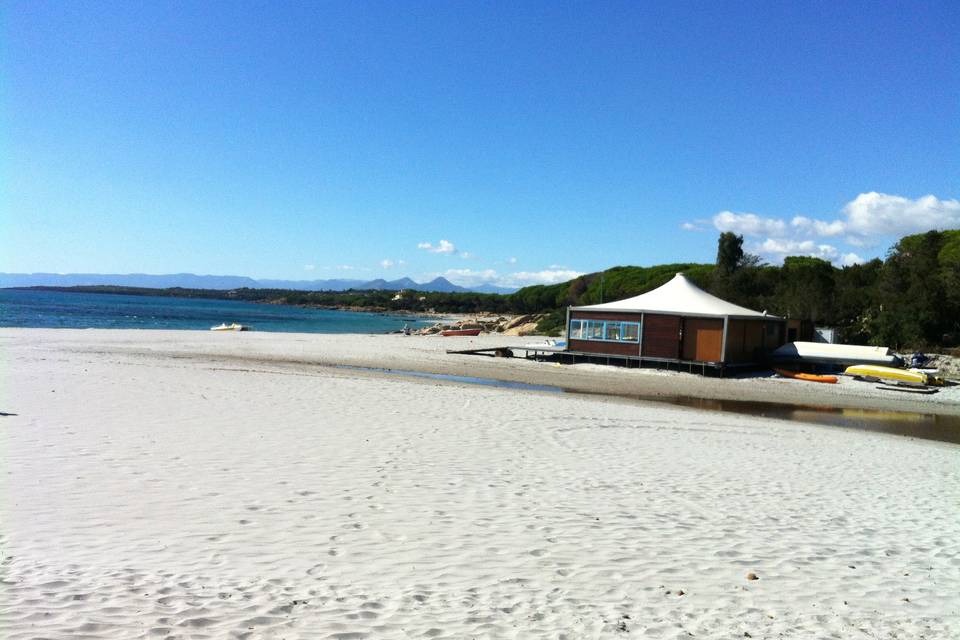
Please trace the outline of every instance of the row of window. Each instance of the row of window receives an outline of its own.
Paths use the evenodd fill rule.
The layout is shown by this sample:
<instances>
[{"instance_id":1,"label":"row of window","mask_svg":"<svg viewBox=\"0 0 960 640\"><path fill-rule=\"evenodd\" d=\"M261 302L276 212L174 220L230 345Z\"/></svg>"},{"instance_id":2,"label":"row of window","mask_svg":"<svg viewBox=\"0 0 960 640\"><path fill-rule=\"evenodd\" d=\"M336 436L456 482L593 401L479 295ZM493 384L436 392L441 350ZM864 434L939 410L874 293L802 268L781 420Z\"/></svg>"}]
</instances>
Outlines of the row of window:
<instances>
[{"instance_id":1,"label":"row of window","mask_svg":"<svg viewBox=\"0 0 960 640\"><path fill-rule=\"evenodd\" d=\"M570 321L570 332L569 339L576 339L600 341L627 342L639 343L640 325L636 322L628 322L601 320L581 320L575 319Z\"/></svg>"}]
</instances>

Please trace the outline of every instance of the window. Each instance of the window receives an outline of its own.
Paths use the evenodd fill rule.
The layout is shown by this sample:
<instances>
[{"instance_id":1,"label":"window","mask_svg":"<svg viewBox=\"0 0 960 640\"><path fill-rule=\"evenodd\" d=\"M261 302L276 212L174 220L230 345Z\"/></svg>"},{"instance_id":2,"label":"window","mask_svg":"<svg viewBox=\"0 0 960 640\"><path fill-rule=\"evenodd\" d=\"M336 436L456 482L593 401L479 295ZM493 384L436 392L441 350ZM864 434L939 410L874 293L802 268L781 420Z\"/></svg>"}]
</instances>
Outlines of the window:
<instances>
[{"instance_id":1,"label":"window","mask_svg":"<svg viewBox=\"0 0 960 640\"><path fill-rule=\"evenodd\" d=\"M570 331L569 339L580 339L584 338L584 322L580 320L571 320Z\"/></svg>"},{"instance_id":2,"label":"window","mask_svg":"<svg viewBox=\"0 0 960 640\"><path fill-rule=\"evenodd\" d=\"M604 321L587 321L588 328L586 338L586 339L593 340L603 340L604 330Z\"/></svg>"},{"instance_id":3,"label":"window","mask_svg":"<svg viewBox=\"0 0 960 640\"><path fill-rule=\"evenodd\" d=\"M640 325L636 322L629 322L594 320L570 320L570 339L576 339L612 342L625 342L640 343Z\"/></svg>"},{"instance_id":4,"label":"window","mask_svg":"<svg viewBox=\"0 0 960 640\"><path fill-rule=\"evenodd\" d=\"M605 322L606 328L605 339L609 341L619 341L621 338L621 323L617 322Z\"/></svg>"}]
</instances>

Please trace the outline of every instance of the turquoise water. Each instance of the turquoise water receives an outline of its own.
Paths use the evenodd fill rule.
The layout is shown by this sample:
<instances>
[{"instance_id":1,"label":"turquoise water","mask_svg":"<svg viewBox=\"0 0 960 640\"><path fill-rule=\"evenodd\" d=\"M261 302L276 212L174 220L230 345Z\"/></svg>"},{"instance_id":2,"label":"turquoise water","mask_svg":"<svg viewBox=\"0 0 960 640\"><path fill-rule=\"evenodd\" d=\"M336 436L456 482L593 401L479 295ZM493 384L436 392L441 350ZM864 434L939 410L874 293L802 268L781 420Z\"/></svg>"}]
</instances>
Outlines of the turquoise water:
<instances>
[{"instance_id":1,"label":"turquoise water","mask_svg":"<svg viewBox=\"0 0 960 640\"><path fill-rule=\"evenodd\" d=\"M325 333L384 333L402 329L406 323L412 328L432 323L431 319L396 315L324 310L234 301L162 297L2 289L0 293L0 327L156 329L207 330L216 324L238 322L258 331Z\"/></svg>"}]
</instances>

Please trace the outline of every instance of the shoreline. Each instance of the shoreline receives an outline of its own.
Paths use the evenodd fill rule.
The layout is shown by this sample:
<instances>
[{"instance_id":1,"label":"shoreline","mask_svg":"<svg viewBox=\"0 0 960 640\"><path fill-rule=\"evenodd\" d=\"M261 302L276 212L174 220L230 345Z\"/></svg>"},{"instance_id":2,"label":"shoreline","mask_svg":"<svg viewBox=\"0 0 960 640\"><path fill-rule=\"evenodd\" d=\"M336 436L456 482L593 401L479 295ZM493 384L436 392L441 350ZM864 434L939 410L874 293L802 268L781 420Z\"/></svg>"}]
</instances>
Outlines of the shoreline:
<instances>
[{"instance_id":1,"label":"shoreline","mask_svg":"<svg viewBox=\"0 0 960 640\"><path fill-rule=\"evenodd\" d=\"M519 317L519 314L487 312L457 312L417 311L410 309L391 309L386 307L372 306L329 305L306 303L289 303L280 298L266 299L243 299L227 295L177 295L173 293L146 293L140 290L130 290L126 289L114 291L96 291L88 290L84 287L32 286L15 286L13 287L0 287L0 291L6 290L15 291L32 291L100 295L114 295L197 300L214 300L252 304L332 311L345 311L378 315L390 315L418 317L440 320L446 319L459 320L478 317L501 316L507 318ZM291 290L292 294L301 290ZM309 289L304 293L312 293ZM167 291L165 288L158 291Z\"/></svg>"},{"instance_id":2,"label":"shoreline","mask_svg":"<svg viewBox=\"0 0 960 640\"><path fill-rule=\"evenodd\" d=\"M211 337L210 332L179 330L149 330L149 345L139 344L139 329L4 329L0 329L0 341L43 335L45 343L83 351L95 342L97 352L158 357L206 359L303 368L349 366L371 369L397 369L432 374L486 378L506 382L557 387L572 392L637 400L666 401L679 397L706 401L734 401L791 405L801 409L813 406L839 409L895 411L960 417L960 386L945 387L937 394L920 396L876 390L874 385L842 377L839 385L826 385L752 374L742 377L715 378L661 369L631 369L591 364L562 365L519 358L498 358L445 354L446 350L518 345L537 341L537 336L519 337L484 335L473 337L406 336L394 334L339 334L260 332L229 333ZM297 345L294 352L282 346L289 343Z\"/></svg>"}]
</instances>

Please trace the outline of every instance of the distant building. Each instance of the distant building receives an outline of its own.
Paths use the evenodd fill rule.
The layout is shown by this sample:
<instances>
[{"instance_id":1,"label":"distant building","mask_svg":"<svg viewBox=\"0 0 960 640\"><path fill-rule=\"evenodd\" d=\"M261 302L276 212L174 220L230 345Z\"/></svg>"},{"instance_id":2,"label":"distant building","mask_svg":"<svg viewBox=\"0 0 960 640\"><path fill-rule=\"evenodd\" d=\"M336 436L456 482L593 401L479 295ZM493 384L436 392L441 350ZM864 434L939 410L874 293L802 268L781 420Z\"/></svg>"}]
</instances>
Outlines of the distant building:
<instances>
[{"instance_id":1,"label":"distant building","mask_svg":"<svg viewBox=\"0 0 960 640\"><path fill-rule=\"evenodd\" d=\"M830 327L815 327L814 332L813 341L820 343L838 343L838 337L836 328Z\"/></svg>"},{"instance_id":2,"label":"distant building","mask_svg":"<svg viewBox=\"0 0 960 640\"><path fill-rule=\"evenodd\" d=\"M720 369L762 363L771 351L786 341L786 323L784 319L735 305L703 291L679 272L671 281L647 293L620 301L568 308L567 321L567 344L565 354L572 357L605 358L631 363L671 363Z\"/></svg>"}]
</instances>

